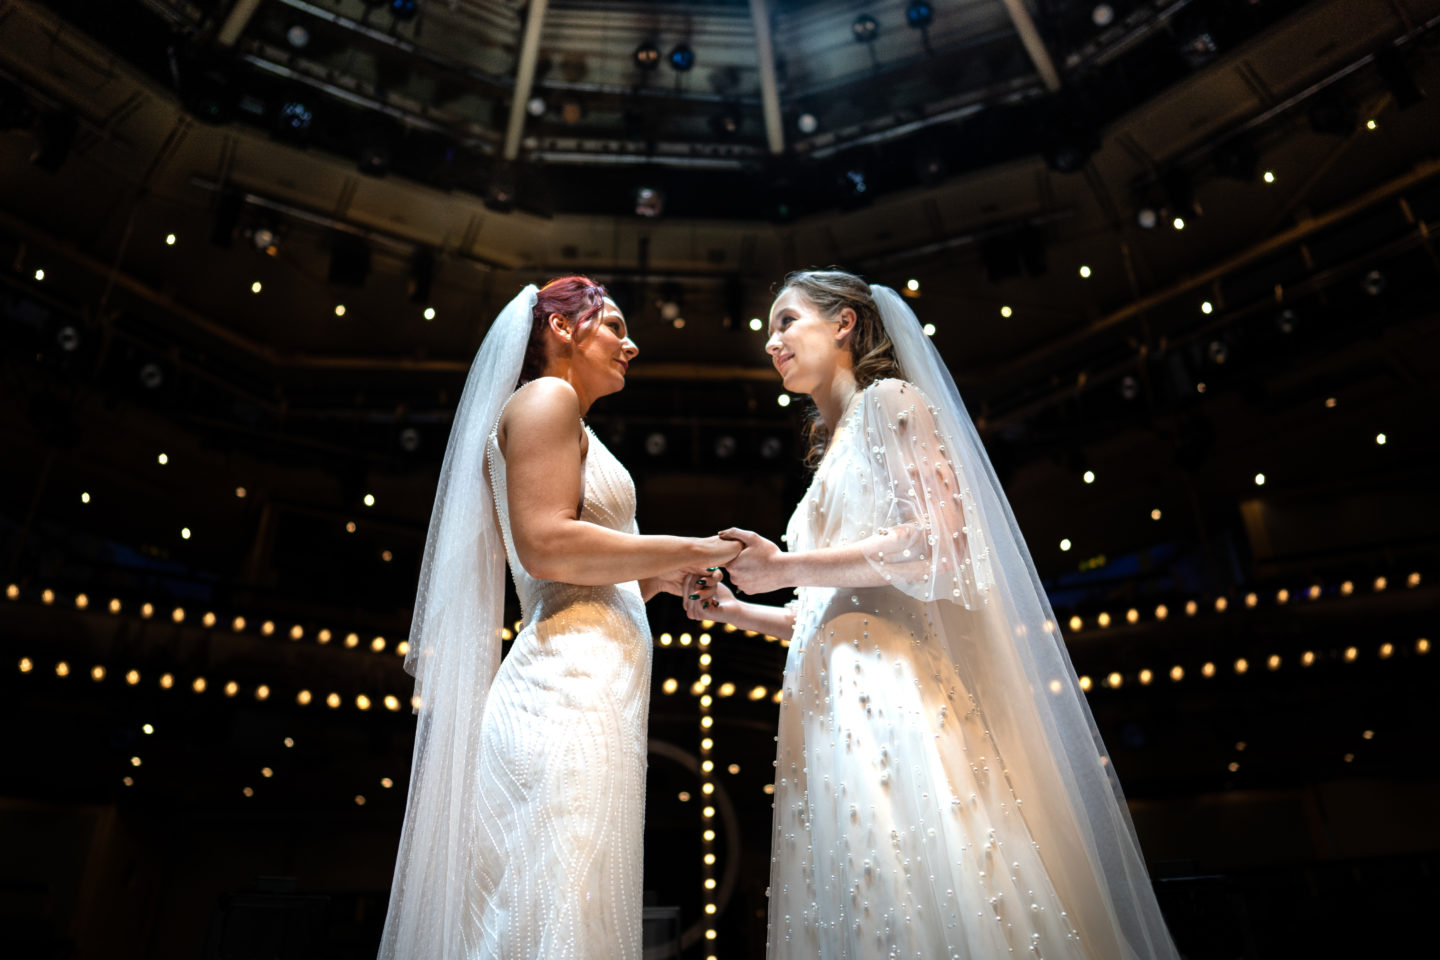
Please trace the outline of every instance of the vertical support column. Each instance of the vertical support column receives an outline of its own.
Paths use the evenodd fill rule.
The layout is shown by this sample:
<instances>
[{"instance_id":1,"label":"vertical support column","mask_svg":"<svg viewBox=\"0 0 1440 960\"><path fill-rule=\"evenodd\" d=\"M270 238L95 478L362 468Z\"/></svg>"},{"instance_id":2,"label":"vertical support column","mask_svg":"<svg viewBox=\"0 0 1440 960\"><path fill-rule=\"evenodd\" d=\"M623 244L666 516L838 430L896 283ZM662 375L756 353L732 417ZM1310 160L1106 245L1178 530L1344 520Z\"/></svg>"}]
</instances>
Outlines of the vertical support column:
<instances>
[{"instance_id":1,"label":"vertical support column","mask_svg":"<svg viewBox=\"0 0 1440 960\"><path fill-rule=\"evenodd\" d=\"M236 0L225 20L222 24L216 36L216 42L223 47L232 47L238 41L239 37L259 7L261 0Z\"/></svg>"},{"instance_id":2,"label":"vertical support column","mask_svg":"<svg viewBox=\"0 0 1440 960\"><path fill-rule=\"evenodd\" d=\"M1053 61L1023 0L1003 0L1004 5L1026 50L1045 86L1051 92L1057 92L1061 86L1059 76Z\"/></svg>"},{"instance_id":3,"label":"vertical support column","mask_svg":"<svg viewBox=\"0 0 1440 960\"><path fill-rule=\"evenodd\" d=\"M538 59L538 46L544 18L548 5L548 0L529 0L529 6L522 36L516 79L503 150L503 157L507 162L517 159L526 113L526 108L533 86L535 71Z\"/></svg>"},{"instance_id":4,"label":"vertical support column","mask_svg":"<svg viewBox=\"0 0 1440 960\"><path fill-rule=\"evenodd\" d=\"M710 651L711 638L708 633L701 633L698 640L700 674L698 679L701 735L700 746L701 765L703 876L701 901L705 919L706 960L716 960L715 947L717 932L714 923L717 912L716 895L716 824L714 802L714 751L712 703L712 655Z\"/></svg>"},{"instance_id":5,"label":"vertical support column","mask_svg":"<svg viewBox=\"0 0 1440 960\"><path fill-rule=\"evenodd\" d=\"M755 37L761 93L762 108L769 150L774 155L783 154L785 147L774 60L774 51L769 9L767 0L749 0Z\"/></svg>"}]
</instances>

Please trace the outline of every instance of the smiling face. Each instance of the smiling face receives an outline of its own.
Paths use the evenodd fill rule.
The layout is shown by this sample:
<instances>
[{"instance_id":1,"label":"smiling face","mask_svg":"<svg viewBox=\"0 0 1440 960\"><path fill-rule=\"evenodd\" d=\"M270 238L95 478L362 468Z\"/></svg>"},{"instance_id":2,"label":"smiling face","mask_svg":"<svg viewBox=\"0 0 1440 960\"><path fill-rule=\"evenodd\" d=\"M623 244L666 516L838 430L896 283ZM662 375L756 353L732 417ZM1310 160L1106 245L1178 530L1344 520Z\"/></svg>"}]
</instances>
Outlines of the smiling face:
<instances>
[{"instance_id":1,"label":"smiling face","mask_svg":"<svg viewBox=\"0 0 1440 960\"><path fill-rule=\"evenodd\" d=\"M854 311L846 306L837 318L828 318L798 289L791 287L784 290L772 305L766 349L782 379L785 389L790 392L812 394L819 388L830 383L841 368L851 364L850 352L845 347L846 335L854 328Z\"/></svg>"},{"instance_id":2,"label":"smiling face","mask_svg":"<svg viewBox=\"0 0 1440 960\"><path fill-rule=\"evenodd\" d=\"M625 318L613 300L606 297L601 315L593 323L589 330L583 331L579 340L573 343L571 358L571 376L583 393L593 399L623 390L629 365L638 352L638 348L629 338Z\"/></svg>"}]
</instances>

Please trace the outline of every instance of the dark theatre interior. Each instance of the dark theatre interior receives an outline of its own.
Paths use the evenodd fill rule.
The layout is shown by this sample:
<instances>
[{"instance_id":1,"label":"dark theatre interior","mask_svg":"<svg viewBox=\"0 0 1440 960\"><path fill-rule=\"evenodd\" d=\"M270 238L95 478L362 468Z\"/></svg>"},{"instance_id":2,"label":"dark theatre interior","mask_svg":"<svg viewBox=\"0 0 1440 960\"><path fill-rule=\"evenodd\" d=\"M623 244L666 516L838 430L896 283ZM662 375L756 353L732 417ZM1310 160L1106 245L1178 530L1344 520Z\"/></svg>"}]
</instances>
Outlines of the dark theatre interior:
<instances>
[{"instance_id":1,"label":"dark theatre interior","mask_svg":"<svg viewBox=\"0 0 1440 960\"><path fill-rule=\"evenodd\" d=\"M1186 958L1405 957L1440 892L1434 617L1440 585L1440 249L1440 3L1435 0L198 0L0 0L0 321L3 325L0 659L0 952L10 958L373 958L383 925L416 728L403 656L436 479L461 384L491 318L524 284L584 272L611 289L641 350L624 391L597 402L589 423L634 474L643 531L703 535L737 524L777 539L807 482L800 431L808 400L786 396L763 351L770 296L789 269L835 264L905 292L954 374L1015 510L1125 791L1167 923ZM645 841L646 958L763 957L777 693L786 643L687 619L673 596L648 605L655 640Z\"/></svg>"}]
</instances>

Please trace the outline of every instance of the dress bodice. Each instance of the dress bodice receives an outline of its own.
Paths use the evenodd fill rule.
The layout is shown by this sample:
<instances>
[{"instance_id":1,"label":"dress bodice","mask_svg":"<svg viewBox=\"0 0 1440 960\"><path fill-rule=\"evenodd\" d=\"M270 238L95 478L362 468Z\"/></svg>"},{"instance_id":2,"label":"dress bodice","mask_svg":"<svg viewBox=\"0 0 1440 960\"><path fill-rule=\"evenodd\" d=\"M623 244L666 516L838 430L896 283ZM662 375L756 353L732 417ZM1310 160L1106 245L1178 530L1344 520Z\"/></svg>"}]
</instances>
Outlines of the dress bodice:
<instances>
[{"instance_id":1,"label":"dress bodice","mask_svg":"<svg viewBox=\"0 0 1440 960\"><path fill-rule=\"evenodd\" d=\"M583 481L580 519L614 530L635 533L636 491L628 471L586 425L588 451L582 467ZM488 442L487 465L492 482L496 508L510 569L522 609L522 618L528 623L539 608L557 609L592 594L597 590L613 591L614 587L594 588L543 580L531 576L520 562L514 545L508 508L508 493L505 459L499 445L497 433L492 432Z\"/></svg>"}]
</instances>

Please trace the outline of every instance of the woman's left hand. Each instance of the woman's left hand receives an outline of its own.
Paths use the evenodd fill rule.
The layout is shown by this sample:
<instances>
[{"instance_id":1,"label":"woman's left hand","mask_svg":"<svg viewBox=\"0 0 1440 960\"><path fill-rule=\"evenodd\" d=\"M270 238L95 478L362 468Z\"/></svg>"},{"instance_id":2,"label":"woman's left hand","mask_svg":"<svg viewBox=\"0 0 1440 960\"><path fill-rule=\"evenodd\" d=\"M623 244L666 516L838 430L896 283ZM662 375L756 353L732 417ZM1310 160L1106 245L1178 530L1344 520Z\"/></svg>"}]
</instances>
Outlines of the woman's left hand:
<instances>
[{"instance_id":1,"label":"woman's left hand","mask_svg":"<svg viewBox=\"0 0 1440 960\"><path fill-rule=\"evenodd\" d=\"M751 594L760 594L795 585L793 580L789 578L789 566L792 556L783 551L774 543L754 532L737 528L730 528L719 533L722 538L737 541L745 545L739 555L724 566L731 581L739 590Z\"/></svg>"},{"instance_id":2,"label":"woman's left hand","mask_svg":"<svg viewBox=\"0 0 1440 960\"><path fill-rule=\"evenodd\" d=\"M677 570L669 573L642 579L639 584L643 596L647 601L658 594L663 593L681 597L685 596L687 573L683 570Z\"/></svg>"}]
</instances>

